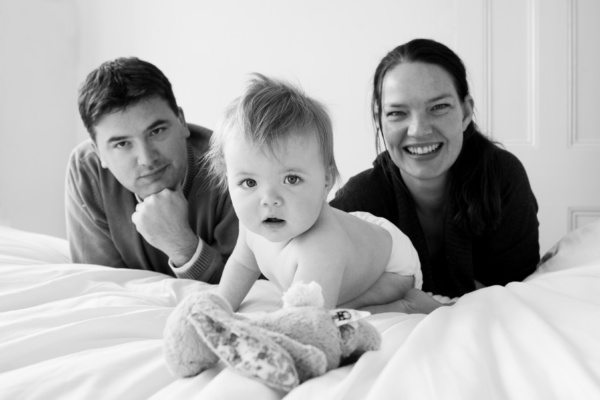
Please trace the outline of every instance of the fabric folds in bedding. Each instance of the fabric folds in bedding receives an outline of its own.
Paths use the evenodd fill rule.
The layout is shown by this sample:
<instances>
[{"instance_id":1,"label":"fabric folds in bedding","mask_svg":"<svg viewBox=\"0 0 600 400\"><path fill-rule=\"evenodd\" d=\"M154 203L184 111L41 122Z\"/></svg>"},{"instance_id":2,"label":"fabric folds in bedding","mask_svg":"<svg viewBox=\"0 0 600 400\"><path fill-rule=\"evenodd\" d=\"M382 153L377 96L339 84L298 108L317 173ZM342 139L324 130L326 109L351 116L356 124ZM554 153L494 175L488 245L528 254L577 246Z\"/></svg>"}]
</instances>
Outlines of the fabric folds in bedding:
<instances>
[{"instance_id":1,"label":"fabric folds in bedding","mask_svg":"<svg viewBox=\"0 0 600 400\"><path fill-rule=\"evenodd\" d=\"M600 225L598 221L568 235L551 252L539 270L523 282L485 288L464 296L453 306L439 309L427 316L391 313L367 317L383 334L382 350L367 353L355 364L343 367L306 382L286 395L286 399L583 399L600 398ZM15 399L121 399L282 399L284 395L259 383L243 377L220 365L193 378L175 380L167 371L162 354L162 333L167 316L185 296L196 291L215 289L211 285L149 272L70 263L65 240L0 227L0 399ZM279 307L281 292L268 282L259 280L243 305L241 312L269 311Z\"/></svg>"}]
</instances>

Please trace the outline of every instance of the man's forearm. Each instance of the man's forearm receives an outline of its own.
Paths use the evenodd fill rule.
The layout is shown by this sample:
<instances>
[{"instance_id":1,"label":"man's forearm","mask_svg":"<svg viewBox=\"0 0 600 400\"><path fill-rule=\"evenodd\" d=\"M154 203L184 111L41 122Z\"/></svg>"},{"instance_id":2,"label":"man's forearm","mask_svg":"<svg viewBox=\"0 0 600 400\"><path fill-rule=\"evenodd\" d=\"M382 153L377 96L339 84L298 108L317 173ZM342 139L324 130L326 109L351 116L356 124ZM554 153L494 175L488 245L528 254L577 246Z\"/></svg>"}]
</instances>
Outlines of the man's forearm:
<instances>
[{"instance_id":1,"label":"man's forearm","mask_svg":"<svg viewBox=\"0 0 600 400\"><path fill-rule=\"evenodd\" d=\"M223 269L224 264L222 256L218 251L200 239L198 247L196 251L188 262L177 268L169 259L169 264L176 276L179 278L199 280L212 283L218 283Z\"/></svg>"}]
</instances>

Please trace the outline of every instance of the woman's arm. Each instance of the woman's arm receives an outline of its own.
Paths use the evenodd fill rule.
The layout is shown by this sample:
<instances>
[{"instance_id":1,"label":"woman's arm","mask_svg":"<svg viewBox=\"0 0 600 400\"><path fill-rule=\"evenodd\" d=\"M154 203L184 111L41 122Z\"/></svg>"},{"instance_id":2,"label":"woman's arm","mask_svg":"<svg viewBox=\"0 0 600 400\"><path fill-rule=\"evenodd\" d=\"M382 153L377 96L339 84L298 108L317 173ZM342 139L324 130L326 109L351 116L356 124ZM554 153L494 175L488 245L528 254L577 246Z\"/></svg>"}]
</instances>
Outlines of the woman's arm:
<instances>
[{"instance_id":1,"label":"woman's arm","mask_svg":"<svg viewBox=\"0 0 600 400\"><path fill-rule=\"evenodd\" d=\"M503 285L513 281L521 281L534 272L540 258L539 251L539 224L537 216L538 205L532 190L524 167L516 157L509 153L505 153L502 159L504 167L502 190L502 213L500 225L496 230L475 241L473 247L474 257L473 261L474 275L475 279L486 286L498 284Z\"/></svg>"},{"instance_id":2,"label":"woman's arm","mask_svg":"<svg viewBox=\"0 0 600 400\"><path fill-rule=\"evenodd\" d=\"M398 312L410 314L428 314L440 307L452 305L454 303L444 304L439 302L426 293L418 289L409 289L404 298L391 303L380 305L363 307L361 310L372 312L372 314L388 312Z\"/></svg>"}]
</instances>

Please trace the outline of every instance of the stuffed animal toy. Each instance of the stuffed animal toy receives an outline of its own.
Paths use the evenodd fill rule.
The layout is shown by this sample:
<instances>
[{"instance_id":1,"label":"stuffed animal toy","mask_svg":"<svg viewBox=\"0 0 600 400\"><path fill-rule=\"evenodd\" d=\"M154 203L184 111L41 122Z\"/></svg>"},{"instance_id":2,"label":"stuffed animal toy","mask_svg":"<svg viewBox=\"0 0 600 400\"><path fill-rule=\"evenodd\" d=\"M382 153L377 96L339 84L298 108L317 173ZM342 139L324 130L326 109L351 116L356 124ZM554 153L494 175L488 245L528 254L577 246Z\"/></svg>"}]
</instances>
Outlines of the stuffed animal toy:
<instances>
[{"instance_id":1,"label":"stuffed animal toy","mask_svg":"<svg viewBox=\"0 0 600 400\"><path fill-rule=\"evenodd\" d=\"M296 283L283 295L283 307L277 311L245 314L233 312L227 301L212 291L204 291L186 297L175 309L169 317L164 331L164 354L168 368L175 376L182 377L194 376L214 366L220 361L242 375L256 379L274 388L287 392L306 380L323 374L327 371L355 361L364 353L371 350L378 350L381 344L381 335L368 321L360 319L369 313L344 309L328 310L323 307L323 299L320 286L313 282L309 284Z\"/></svg>"}]
</instances>

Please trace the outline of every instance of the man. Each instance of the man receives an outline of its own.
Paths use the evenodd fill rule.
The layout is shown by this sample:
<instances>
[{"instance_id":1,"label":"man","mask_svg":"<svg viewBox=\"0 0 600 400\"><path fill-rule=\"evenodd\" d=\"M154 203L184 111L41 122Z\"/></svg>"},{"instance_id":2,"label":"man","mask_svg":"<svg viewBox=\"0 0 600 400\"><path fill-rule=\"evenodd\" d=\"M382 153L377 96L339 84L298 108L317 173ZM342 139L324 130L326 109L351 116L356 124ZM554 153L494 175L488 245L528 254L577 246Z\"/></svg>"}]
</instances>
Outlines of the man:
<instances>
[{"instance_id":1,"label":"man","mask_svg":"<svg viewBox=\"0 0 600 400\"><path fill-rule=\"evenodd\" d=\"M182 110L177 104L169 81L160 70L150 63L134 58L120 58L102 64L88 75L79 92L79 113L91 138L75 148L70 157L67 174L66 191L67 230L73 262L156 271L178 277L218 283L224 264L234 248L238 232L238 222L228 195L211 186L207 176L202 156L207 149L211 131L201 127L186 124Z\"/></svg>"}]
</instances>

